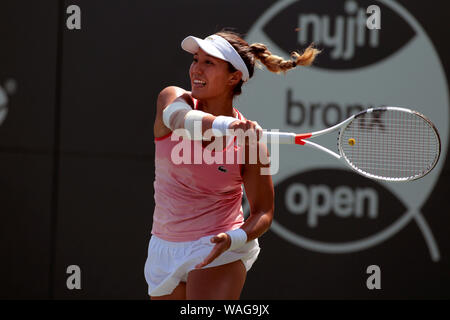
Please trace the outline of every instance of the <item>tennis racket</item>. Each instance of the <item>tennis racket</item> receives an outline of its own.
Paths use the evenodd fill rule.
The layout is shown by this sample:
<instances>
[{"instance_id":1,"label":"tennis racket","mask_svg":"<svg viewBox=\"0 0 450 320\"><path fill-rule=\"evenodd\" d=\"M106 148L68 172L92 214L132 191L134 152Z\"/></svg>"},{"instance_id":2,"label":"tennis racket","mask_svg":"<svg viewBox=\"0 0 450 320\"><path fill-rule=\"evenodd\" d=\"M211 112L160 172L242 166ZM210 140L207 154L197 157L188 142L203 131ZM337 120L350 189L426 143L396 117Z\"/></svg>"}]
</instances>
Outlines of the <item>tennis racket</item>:
<instances>
[{"instance_id":1,"label":"tennis racket","mask_svg":"<svg viewBox=\"0 0 450 320\"><path fill-rule=\"evenodd\" d=\"M264 131L262 138L269 143L294 144L312 147L321 150L338 159L342 160L358 173L369 178L394 182L409 181L423 177L434 168L439 158L441 146L439 134L433 123L423 115L417 112L405 108L387 107L371 108L354 115L338 124L327 129L310 133L299 134L291 133ZM338 131L337 142L338 153L324 147L307 139L333 132Z\"/></svg>"}]
</instances>

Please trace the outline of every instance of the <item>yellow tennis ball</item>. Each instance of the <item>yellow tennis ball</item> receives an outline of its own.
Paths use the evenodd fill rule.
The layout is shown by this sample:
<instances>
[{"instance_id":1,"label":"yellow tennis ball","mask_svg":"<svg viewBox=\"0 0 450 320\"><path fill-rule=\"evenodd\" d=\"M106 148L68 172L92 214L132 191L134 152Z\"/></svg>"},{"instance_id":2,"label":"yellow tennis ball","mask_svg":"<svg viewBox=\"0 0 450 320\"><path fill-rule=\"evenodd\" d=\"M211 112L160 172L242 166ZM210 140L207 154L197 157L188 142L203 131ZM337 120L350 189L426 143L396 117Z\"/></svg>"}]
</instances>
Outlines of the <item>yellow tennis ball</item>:
<instances>
[{"instance_id":1,"label":"yellow tennis ball","mask_svg":"<svg viewBox=\"0 0 450 320\"><path fill-rule=\"evenodd\" d=\"M352 146L354 145L356 141L354 140L356 139L351 138L348 140L348 144Z\"/></svg>"}]
</instances>

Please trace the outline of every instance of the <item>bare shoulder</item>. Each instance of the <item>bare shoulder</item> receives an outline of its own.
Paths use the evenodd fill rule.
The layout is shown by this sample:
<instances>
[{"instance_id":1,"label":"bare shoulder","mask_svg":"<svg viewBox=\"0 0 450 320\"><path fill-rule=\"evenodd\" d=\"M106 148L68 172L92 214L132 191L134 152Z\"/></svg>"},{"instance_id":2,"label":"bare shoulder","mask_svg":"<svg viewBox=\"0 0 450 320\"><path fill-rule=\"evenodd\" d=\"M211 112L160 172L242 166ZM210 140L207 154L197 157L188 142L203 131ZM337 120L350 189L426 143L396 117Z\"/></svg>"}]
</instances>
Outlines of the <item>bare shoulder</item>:
<instances>
[{"instance_id":1,"label":"bare shoulder","mask_svg":"<svg viewBox=\"0 0 450 320\"><path fill-rule=\"evenodd\" d=\"M159 93L157 100L157 108L162 108L162 110L168 105L178 98L181 98L191 105L193 105L193 101L190 92L185 90L182 88L174 86L170 86L165 88Z\"/></svg>"},{"instance_id":2,"label":"bare shoulder","mask_svg":"<svg viewBox=\"0 0 450 320\"><path fill-rule=\"evenodd\" d=\"M170 86L163 89L158 95L156 106L156 113L154 125L154 136L157 138L168 134L172 131L164 125L162 116L163 112L166 107L177 99L181 99L193 107L193 100L190 92L183 89L179 87L174 86Z\"/></svg>"}]
</instances>

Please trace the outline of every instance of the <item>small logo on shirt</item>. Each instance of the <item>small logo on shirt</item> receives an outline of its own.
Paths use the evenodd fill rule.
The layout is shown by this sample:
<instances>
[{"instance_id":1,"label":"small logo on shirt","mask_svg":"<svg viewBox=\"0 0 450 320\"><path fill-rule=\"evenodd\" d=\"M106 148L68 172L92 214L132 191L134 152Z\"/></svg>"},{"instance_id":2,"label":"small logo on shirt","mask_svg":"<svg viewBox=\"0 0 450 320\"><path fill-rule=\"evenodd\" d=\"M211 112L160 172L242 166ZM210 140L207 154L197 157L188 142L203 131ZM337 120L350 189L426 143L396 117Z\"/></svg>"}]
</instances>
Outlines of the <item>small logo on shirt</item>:
<instances>
[{"instance_id":1,"label":"small logo on shirt","mask_svg":"<svg viewBox=\"0 0 450 320\"><path fill-rule=\"evenodd\" d=\"M227 172L227 169L223 166L219 166L218 169L219 170L223 172Z\"/></svg>"}]
</instances>

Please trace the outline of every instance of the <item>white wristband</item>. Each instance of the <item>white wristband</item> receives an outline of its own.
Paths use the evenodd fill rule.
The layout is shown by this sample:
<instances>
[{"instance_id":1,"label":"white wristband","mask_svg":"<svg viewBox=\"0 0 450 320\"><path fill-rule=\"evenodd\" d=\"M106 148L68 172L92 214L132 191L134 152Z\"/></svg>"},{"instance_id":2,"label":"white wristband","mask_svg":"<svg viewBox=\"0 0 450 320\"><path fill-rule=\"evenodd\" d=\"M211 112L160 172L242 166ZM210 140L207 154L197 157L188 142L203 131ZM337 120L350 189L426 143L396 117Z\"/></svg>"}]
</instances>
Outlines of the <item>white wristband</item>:
<instances>
[{"instance_id":1,"label":"white wristband","mask_svg":"<svg viewBox=\"0 0 450 320\"><path fill-rule=\"evenodd\" d=\"M226 233L230 236L231 242L230 248L227 250L234 250L241 247L246 244L247 240L247 234L243 229L239 228L239 229L232 230L227 232Z\"/></svg>"},{"instance_id":2,"label":"white wristband","mask_svg":"<svg viewBox=\"0 0 450 320\"><path fill-rule=\"evenodd\" d=\"M208 115L207 113L197 110L192 110L187 113L185 117L184 128L189 131L189 132L191 136L191 140L201 140L203 139L202 128L202 120L204 116Z\"/></svg>"},{"instance_id":3,"label":"white wristband","mask_svg":"<svg viewBox=\"0 0 450 320\"><path fill-rule=\"evenodd\" d=\"M186 110L186 112L187 112L193 109L187 104L188 103L176 101L166 107L163 111L163 122L167 128L171 129L172 131L178 128L174 127L173 123L180 122L175 119L171 119L174 114L178 111L182 110ZM178 113L177 117L185 118L183 113Z\"/></svg>"},{"instance_id":4,"label":"white wristband","mask_svg":"<svg viewBox=\"0 0 450 320\"><path fill-rule=\"evenodd\" d=\"M227 129L229 129L229 125L233 122L239 120L237 119L232 117L224 116L219 116L215 118L212 125L212 129L219 130L214 133L217 135L216 132L220 133L223 136L227 134Z\"/></svg>"}]
</instances>

